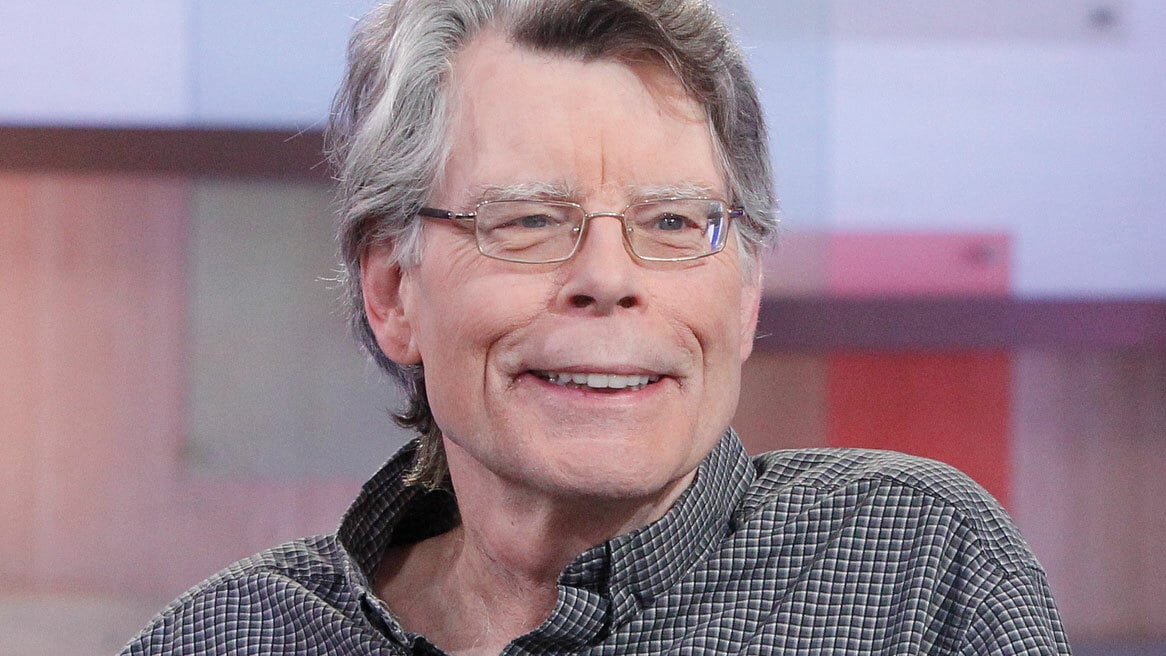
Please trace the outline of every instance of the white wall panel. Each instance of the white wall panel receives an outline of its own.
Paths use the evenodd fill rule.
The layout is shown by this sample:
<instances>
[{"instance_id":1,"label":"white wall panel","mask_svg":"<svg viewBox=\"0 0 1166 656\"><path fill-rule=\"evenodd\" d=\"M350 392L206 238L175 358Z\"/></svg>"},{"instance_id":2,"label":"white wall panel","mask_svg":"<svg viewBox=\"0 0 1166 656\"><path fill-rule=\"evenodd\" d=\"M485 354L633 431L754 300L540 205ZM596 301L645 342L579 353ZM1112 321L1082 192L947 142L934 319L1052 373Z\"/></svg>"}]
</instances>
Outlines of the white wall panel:
<instances>
[{"instance_id":1,"label":"white wall panel","mask_svg":"<svg viewBox=\"0 0 1166 656\"><path fill-rule=\"evenodd\" d=\"M747 59L754 73L769 129L771 156L778 188L782 220L785 227L801 231L819 229L829 217L829 165L828 156L831 43L830 38L831 4L817 0L783 0L779 2L759 2L755 0L716 0L741 42Z\"/></svg>"},{"instance_id":2,"label":"white wall panel","mask_svg":"<svg viewBox=\"0 0 1166 656\"><path fill-rule=\"evenodd\" d=\"M113 3L99 0L75 0L63 2L45 2L41 0L4 0L0 5L0 122L15 123L177 124L188 118L192 100L189 79L188 1L184 0L125 0Z\"/></svg>"},{"instance_id":3,"label":"white wall panel","mask_svg":"<svg viewBox=\"0 0 1166 656\"><path fill-rule=\"evenodd\" d=\"M259 0L240 2L233 0L191 0L193 9L193 31L196 45L191 73L196 91L191 119L193 123L291 127L299 129L320 129L328 112L330 100L343 74L346 43L355 21L374 5L376 0Z\"/></svg>"}]
</instances>

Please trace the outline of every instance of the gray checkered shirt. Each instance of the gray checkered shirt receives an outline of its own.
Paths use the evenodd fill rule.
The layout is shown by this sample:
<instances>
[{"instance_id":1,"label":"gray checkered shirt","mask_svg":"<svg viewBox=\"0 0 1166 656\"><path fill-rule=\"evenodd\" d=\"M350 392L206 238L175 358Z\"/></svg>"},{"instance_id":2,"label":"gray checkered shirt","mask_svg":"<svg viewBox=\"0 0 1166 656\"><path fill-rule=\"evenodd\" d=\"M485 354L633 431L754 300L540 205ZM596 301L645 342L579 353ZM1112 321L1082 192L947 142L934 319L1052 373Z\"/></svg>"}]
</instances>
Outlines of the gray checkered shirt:
<instances>
[{"instance_id":1,"label":"gray checkered shirt","mask_svg":"<svg viewBox=\"0 0 1166 656\"><path fill-rule=\"evenodd\" d=\"M890 452L826 449L782 451L749 458L731 429L701 464L695 481L661 520L585 551L560 574L556 608L540 627L512 642L503 654L1069 654L1069 647L1043 572L1001 507L970 479L943 464ZM193 588L162 611L125 649L125 654L441 654L426 638L404 630L372 592L370 577L387 545L418 540L448 529L458 521L453 499L445 493L423 493L400 482L414 451L407 445L368 482L342 522L338 534L296 541L243 560Z\"/></svg>"}]
</instances>

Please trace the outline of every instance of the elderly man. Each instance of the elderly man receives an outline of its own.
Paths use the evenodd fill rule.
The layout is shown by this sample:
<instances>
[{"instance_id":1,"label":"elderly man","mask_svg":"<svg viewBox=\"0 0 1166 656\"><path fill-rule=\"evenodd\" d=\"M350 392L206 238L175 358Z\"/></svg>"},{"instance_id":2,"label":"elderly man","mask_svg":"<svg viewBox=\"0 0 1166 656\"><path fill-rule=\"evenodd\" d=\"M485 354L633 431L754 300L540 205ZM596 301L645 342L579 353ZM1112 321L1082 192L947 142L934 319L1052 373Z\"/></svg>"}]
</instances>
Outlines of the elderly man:
<instances>
[{"instance_id":1,"label":"elderly man","mask_svg":"<svg viewBox=\"0 0 1166 656\"><path fill-rule=\"evenodd\" d=\"M766 141L755 90L726 29L706 4L690 0L402 0L373 10L353 36L347 81L339 94L331 132L343 197L341 237L355 328L376 360L406 386L411 402L399 419L421 433L370 480L334 535L295 542L240 562L175 600L127 649L127 653L480 654L623 653L1068 653L1065 637L1042 571L999 506L966 478L936 463L876 452L817 450L747 457L729 424L738 399L741 366L752 346L761 290L757 251L775 227Z\"/></svg>"}]
</instances>

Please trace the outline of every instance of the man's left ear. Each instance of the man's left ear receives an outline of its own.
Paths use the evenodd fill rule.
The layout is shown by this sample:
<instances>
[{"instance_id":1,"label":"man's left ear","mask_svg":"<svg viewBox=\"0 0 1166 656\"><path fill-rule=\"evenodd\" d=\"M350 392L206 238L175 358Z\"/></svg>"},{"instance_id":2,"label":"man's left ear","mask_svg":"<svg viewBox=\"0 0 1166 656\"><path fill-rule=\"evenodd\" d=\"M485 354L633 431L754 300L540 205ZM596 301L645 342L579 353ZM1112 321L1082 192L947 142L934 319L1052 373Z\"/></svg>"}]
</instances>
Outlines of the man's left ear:
<instances>
[{"instance_id":1,"label":"man's left ear","mask_svg":"<svg viewBox=\"0 0 1166 656\"><path fill-rule=\"evenodd\" d=\"M757 257L753 264L754 270L747 275L741 291L741 339L740 343L741 353L741 361L744 362L751 354L755 338L763 287L763 270L761 258Z\"/></svg>"}]
</instances>

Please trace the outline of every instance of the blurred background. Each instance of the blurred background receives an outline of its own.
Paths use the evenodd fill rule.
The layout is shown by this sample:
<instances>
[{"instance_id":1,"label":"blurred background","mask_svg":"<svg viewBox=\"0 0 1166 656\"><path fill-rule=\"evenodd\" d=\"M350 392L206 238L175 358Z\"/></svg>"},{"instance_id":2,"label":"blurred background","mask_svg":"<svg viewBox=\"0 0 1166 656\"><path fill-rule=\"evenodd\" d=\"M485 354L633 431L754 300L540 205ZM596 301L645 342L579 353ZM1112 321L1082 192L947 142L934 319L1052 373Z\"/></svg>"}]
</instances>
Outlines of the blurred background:
<instances>
[{"instance_id":1,"label":"blurred background","mask_svg":"<svg viewBox=\"0 0 1166 656\"><path fill-rule=\"evenodd\" d=\"M736 423L751 450L827 445L891 448L945 460L968 472L1007 505L1048 572L1078 654L1166 654L1166 210L1166 4L1153 0L782 0L719 0L751 59L769 117L784 223L782 243L768 255L761 332ZM335 301L331 193L319 135L342 70L346 35L373 0L60 0L5 0L0 6L0 654L113 653L161 606L186 588L240 557L289 538L332 530L361 483L407 438L387 417L398 396L350 343Z\"/></svg>"}]
</instances>

